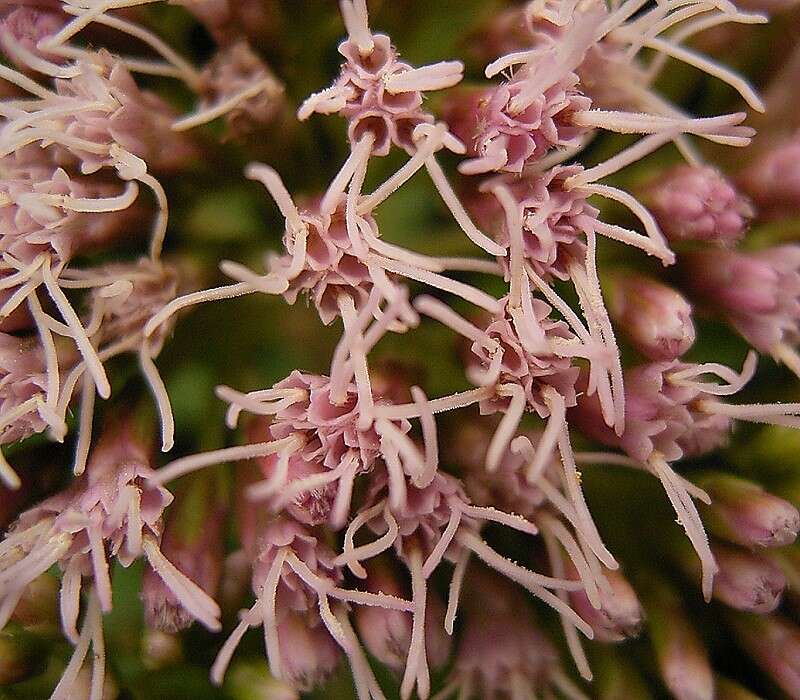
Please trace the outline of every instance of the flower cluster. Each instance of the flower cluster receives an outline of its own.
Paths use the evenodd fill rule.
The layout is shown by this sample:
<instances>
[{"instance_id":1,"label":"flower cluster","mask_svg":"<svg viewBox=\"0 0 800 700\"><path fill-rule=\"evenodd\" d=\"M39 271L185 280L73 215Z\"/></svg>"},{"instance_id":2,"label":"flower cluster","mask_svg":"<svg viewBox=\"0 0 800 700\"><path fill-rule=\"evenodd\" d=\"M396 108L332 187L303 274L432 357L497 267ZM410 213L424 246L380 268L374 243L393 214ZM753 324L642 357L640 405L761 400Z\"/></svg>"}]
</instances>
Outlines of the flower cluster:
<instances>
[{"instance_id":1,"label":"flower cluster","mask_svg":"<svg viewBox=\"0 0 800 700\"><path fill-rule=\"evenodd\" d=\"M0 443L20 455L20 474L2 457L0 479L17 497L0 510L7 532L0 544L0 627L15 635L47 617L36 591L51 585L63 637L75 648L51 699L114 695L103 622L127 568L143 559L144 664L158 669L180 661L180 632L197 623L229 635L215 647L209 680L235 699L257 682L265 697L295 699L324 685L346 659L358 700L385 700L389 681L402 699L582 697L596 658L621 658L612 648L648 629L662 685L678 700L746 693L715 670L674 580L681 578L721 605L738 644L787 695L800 694L800 630L779 611L784 590L800 583L800 563L789 548L800 529L791 476L768 492L753 475L728 473L720 456L744 422L768 432L800 427L800 403L733 399L752 383L761 352L800 376L800 245L774 244L758 225L798 211L796 134L753 144L746 111L694 117L655 89L678 62L722 83L756 112L766 107L745 78L697 50L695 34L724 24L758 25L767 19L723 1L531 0L492 18L474 49L488 60L484 81L464 84L465 64L450 59L414 68L385 34L373 32L366 0L340 0L344 29L338 77L300 104L295 117L325 136L313 168L329 178L310 198L289 191L303 175L255 161L308 150L287 127L300 64L279 6L224 0L187 1L180 24L202 23L203 66L168 44L148 0L20 2L0 11L0 44L10 65L0 65ZM247 295L313 307L316 322L340 334L324 364L259 381L225 355L226 383L215 387L236 441L221 447L213 413L196 407L206 378L180 349L166 384L154 365L183 309ZM219 265L228 282L205 289L199 240L224 221L198 172L249 198L251 182L229 186L214 168L247 152L243 175L265 189L280 214L280 251L267 253L263 272L229 259ZM423 169L447 212L426 237L396 239L389 218L400 209L415 222ZM740 372L703 347L704 320L695 308L731 327L747 343ZM73 432L70 482L32 480L28 463L50 449L36 434L61 443ZM258 337L245 318L216 335L199 321L189 346L204 345L209 367L236 325ZM346 153L334 173L324 171L331 148L325 115L344 118ZM752 161L734 177L706 161L720 146L744 148ZM623 466L642 492L629 503L592 486L601 470L611 492ZM141 380L150 389L160 425L160 449L182 454L157 466L151 402L131 401ZM242 640L261 627L266 663L250 667ZM170 100L175 82L198 106L181 116ZM540 617L558 624L571 660L563 659ZM133 380L110 360L131 352L139 361ZM300 324L290 329L313 351L326 342ZM275 339L287 329L278 313L266 325ZM670 507L687 538L663 526ZM661 148L686 162L660 169ZM439 371L448 358L460 366L454 379ZM431 382L408 360L430 362ZM391 349L406 345L409 357L391 360ZM586 639L606 646L598 655L587 653ZM121 53L94 46L118 39Z\"/></svg>"}]
</instances>

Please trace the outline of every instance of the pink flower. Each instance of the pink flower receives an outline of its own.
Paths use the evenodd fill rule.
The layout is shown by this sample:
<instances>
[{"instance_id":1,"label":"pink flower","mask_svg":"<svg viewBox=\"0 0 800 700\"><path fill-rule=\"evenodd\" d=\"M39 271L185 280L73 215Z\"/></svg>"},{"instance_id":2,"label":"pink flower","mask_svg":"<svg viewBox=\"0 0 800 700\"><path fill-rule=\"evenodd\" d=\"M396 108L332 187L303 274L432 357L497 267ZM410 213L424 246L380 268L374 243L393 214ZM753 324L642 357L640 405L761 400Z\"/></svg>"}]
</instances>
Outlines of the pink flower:
<instances>
[{"instance_id":1,"label":"pink flower","mask_svg":"<svg viewBox=\"0 0 800 700\"><path fill-rule=\"evenodd\" d=\"M346 225L344 197L336 208L330 215L309 209L300 213L300 219L305 228L304 241L298 240L298 233L288 227L284 235L285 255L274 260L271 268L274 273L288 277L289 285L283 296L293 305L301 293L307 293L313 301L323 322L329 325L339 314L339 294L346 294L352 298L357 310L361 310L366 304L374 284L373 277L361 254L361 248L354 247ZM359 236L368 235L377 239L379 235L377 224L370 215L359 218ZM304 246L303 266L299 272L293 268L293 262L303 251L298 250L299 244ZM360 246L367 247L365 241Z\"/></svg>"},{"instance_id":2,"label":"pink flower","mask_svg":"<svg viewBox=\"0 0 800 700\"><path fill-rule=\"evenodd\" d=\"M800 340L800 246L789 244L755 252L721 251L699 251L686 258L688 284L707 306L725 316L754 348L784 361L795 371L800 371L800 364L796 360L795 348Z\"/></svg>"},{"instance_id":3,"label":"pink flower","mask_svg":"<svg viewBox=\"0 0 800 700\"><path fill-rule=\"evenodd\" d=\"M411 154L417 150L412 135L419 124L432 124L434 120L432 115L422 109L423 92L454 86L461 80L464 65L458 61L444 62L416 69L401 60L387 35L370 35L364 12L363 21L365 34L357 39L351 38L340 45L339 51L347 61L342 65L340 75L331 87L309 97L298 110L298 116L302 121L315 112L326 114L338 113L348 121L348 137L353 148L366 134L372 137L372 154L378 156L387 155L393 143Z\"/></svg>"},{"instance_id":4,"label":"pink flower","mask_svg":"<svg viewBox=\"0 0 800 700\"><path fill-rule=\"evenodd\" d=\"M0 211L3 230L0 249L29 264L39 253L46 252L53 257L54 263L66 263L77 253L97 249L118 236L132 223L129 209L137 197L138 189L135 184L129 184L121 193L118 185L87 177L70 177L64 169L44 164L21 164L9 163L10 158L6 157L7 168L0 183L0 193L6 204Z\"/></svg>"},{"instance_id":5,"label":"pink flower","mask_svg":"<svg viewBox=\"0 0 800 700\"><path fill-rule=\"evenodd\" d=\"M264 62L252 49L246 41L240 40L232 45L222 48L202 71L200 79L200 93L202 97L197 113L181 118L173 128L181 131L224 114L229 136L240 138L249 134L276 119L284 106L283 86Z\"/></svg>"},{"instance_id":6,"label":"pink flower","mask_svg":"<svg viewBox=\"0 0 800 700\"><path fill-rule=\"evenodd\" d=\"M26 404L30 404L30 409L4 426L0 432L0 444L8 444L44 431L49 424L37 410L37 402L44 402L48 386L47 371L43 349L37 340L20 338L0 332L0 415L9 416L19 412Z\"/></svg>"},{"instance_id":7,"label":"pink flower","mask_svg":"<svg viewBox=\"0 0 800 700\"><path fill-rule=\"evenodd\" d=\"M755 158L753 162L739 174L738 181L743 190L751 197L758 207L759 214L771 218L779 218L783 216L791 216L795 213L800 202L800 131L777 142Z\"/></svg>"},{"instance_id":8,"label":"pink flower","mask_svg":"<svg viewBox=\"0 0 800 700\"><path fill-rule=\"evenodd\" d=\"M721 173L709 166L698 167L683 165L669 170L648 186L646 194L647 201L662 230L671 241L698 240L732 244L742 238L754 213L752 206Z\"/></svg>"},{"instance_id":9,"label":"pink flower","mask_svg":"<svg viewBox=\"0 0 800 700\"><path fill-rule=\"evenodd\" d=\"M570 278L570 265L585 260L586 247L581 236L596 229L598 210L587 203L586 195L577 190L569 190L564 187L565 180L581 171L577 166L559 166L543 173L526 175L521 178L494 178L484 183L481 188L487 194L500 184L510 192L519 209L523 235L523 254L525 262L530 264L537 274L547 280L554 278L565 280ZM474 205L480 220L503 247L509 246L511 237L503 210L494 195L486 194ZM508 274L509 261L506 256L501 261Z\"/></svg>"},{"instance_id":10,"label":"pink flower","mask_svg":"<svg viewBox=\"0 0 800 700\"><path fill-rule=\"evenodd\" d=\"M145 448L130 433L130 425L107 432L93 451L85 473L67 489L22 514L3 541L0 569L5 610L10 614L26 586L41 573L57 563L64 573L62 584L62 620L65 633L74 643L78 637L76 625L82 576L91 576L103 612L111 610L111 585L108 557L112 556L125 567L143 555L189 612L211 629L219 629L219 608L203 591L177 571L159 550L163 511L173 498L163 487L154 483Z\"/></svg>"},{"instance_id":11,"label":"pink flower","mask_svg":"<svg viewBox=\"0 0 800 700\"><path fill-rule=\"evenodd\" d=\"M484 337L474 340L471 349L477 364L486 374L486 381L490 383L519 385L523 390L527 409L535 412L542 418L549 417L551 408L545 395L548 391L555 391L567 406L575 406L575 383L578 377L579 370L568 357L560 357L544 344L537 348L532 348L529 338L521 339L516 320L508 314L508 300L503 300L503 314L490 320L483 331ZM532 307L539 326L537 331L545 342L555 340L569 341L573 336L565 322L552 319L550 306L538 299L532 299ZM492 397L481 402L481 413L486 414L504 410L508 403L508 399Z\"/></svg>"},{"instance_id":12,"label":"pink flower","mask_svg":"<svg viewBox=\"0 0 800 700\"><path fill-rule=\"evenodd\" d=\"M512 80L471 99L473 123L454 124L455 132L470 147L473 158L459 165L459 170L467 175L488 172L506 172L521 173L524 166L540 159L554 148L567 148L577 145L586 132L586 128L574 125L571 120L573 113L589 109L592 101L580 93L578 86L578 76L571 72L549 87L520 111L511 107L527 84L528 72L524 68L517 71Z\"/></svg>"}]
</instances>

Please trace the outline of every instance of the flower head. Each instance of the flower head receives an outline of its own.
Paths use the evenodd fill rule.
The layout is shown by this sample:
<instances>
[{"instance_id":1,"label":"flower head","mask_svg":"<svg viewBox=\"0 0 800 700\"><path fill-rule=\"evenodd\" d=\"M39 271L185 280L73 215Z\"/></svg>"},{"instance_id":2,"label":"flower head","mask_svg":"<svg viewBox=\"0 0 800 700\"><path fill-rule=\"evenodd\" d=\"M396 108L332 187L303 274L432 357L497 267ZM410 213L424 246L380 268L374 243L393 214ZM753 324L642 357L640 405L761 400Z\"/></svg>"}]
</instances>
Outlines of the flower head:
<instances>
[{"instance_id":1,"label":"flower head","mask_svg":"<svg viewBox=\"0 0 800 700\"><path fill-rule=\"evenodd\" d=\"M698 167L680 165L665 173L649 186L647 193L647 202L665 234L672 241L697 240L733 244L743 236L754 213L752 206L721 173L709 166Z\"/></svg>"}]
</instances>

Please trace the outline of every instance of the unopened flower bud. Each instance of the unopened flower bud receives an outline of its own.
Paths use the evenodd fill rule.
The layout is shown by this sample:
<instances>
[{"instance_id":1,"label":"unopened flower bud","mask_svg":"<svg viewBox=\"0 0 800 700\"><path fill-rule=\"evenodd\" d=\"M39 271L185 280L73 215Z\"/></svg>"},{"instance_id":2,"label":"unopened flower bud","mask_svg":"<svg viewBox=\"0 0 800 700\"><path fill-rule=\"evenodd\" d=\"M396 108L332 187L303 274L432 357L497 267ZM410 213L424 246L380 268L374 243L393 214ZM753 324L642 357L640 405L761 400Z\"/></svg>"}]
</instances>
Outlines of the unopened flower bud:
<instances>
[{"instance_id":1,"label":"unopened flower bud","mask_svg":"<svg viewBox=\"0 0 800 700\"><path fill-rule=\"evenodd\" d=\"M724 176L712 167L681 165L669 171L648 188L647 202L665 235L672 241L691 240L713 241L728 244L735 243L743 236L754 213L751 205Z\"/></svg>"},{"instance_id":2,"label":"unopened flower bud","mask_svg":"<svg viewBox=\"0 0 800 700\"><path fill-rule=\"evenodd\" d=\"M715 598L729 606L743 611L764 614L774 611L779 604L786 585L786 580L780 568L765 556L735 547L717 544L711 547L720 570L714 580L713 594Z\"/></svg>"},{"instance_id":3,"label":"unopened flower bud","mask_svg":"<svg viewBox=\"0 0 800 700\"><path fill-rule=\"evenodd\" d=\"M800 512L789 502L765 491L760 485L732 475L714 473L704 476L697 484L710 495L712 504L703 508L703 520L709 532L718 537L746 547L782 547L795 541L800 527Z\"/></svg>"},{"instance_id":4,"label":"unopened flower bud","mask_svg":"<svg viewBox=\"0 0 800 700\"><path fill-rule=\"evenodd\" d=\"M655 361L676 359L685 353L695 341L695 330L692 318L692 307L681 294L661 283L641 275L620 275L614 279L610 309L612 316L620 325L632 343L643 355Z\"/></svg>"},{"instance_id":5,"label":"unopened flower bud","mask_svg":"<svg viewBox=\"0 0 800 700\"><path fill-rule=\"evenodd\" d=\"M766 674L790 697L800 697L800 627L793 623L777 615L760 616L738 615L732 619L738 642L747 651Z\"/></svg>"},{"instance_id":6,"label":"unopened flower bud","mask_svg":"<svg viewBox=\"0 0 800 700\"><path fill-rule=\"evenodd\" d=\"M682 607L678 595L665 585L655 584L657 588L653 591L646 607L660 674L666 686L677 700L714 700L714 682L711 667L706 649Z\"/></svg>"},{"instance_id":7,"label":"unopened flower bud","mask_svg":"<svg viewBox=\"0 0 800 700\"><path fill-rule=\"evenodd\" d=\"M635 592L625 577L619 571L606 571L605 576L609 585L608 590L600 588L600 609L594 608L583 590L577 591L570 594L571 605L581 617L591 625L597 640L605 642L619 642L625 639L638 636L643 621L643 612ZM573 577L577 578L577 572Z\"/></svg>"}]
</instances>

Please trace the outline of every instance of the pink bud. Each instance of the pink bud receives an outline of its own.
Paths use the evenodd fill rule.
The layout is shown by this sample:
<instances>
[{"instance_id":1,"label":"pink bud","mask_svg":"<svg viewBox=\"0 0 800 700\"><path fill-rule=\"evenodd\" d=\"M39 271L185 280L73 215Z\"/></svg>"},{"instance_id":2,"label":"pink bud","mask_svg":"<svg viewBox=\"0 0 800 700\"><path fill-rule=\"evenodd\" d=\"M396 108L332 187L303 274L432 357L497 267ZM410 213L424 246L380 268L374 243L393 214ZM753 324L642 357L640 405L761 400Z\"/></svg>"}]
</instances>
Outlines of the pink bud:
<instances>
[{"instance_id":1,"label":"pink bud","mask_svg":"<svg viewBox=\"0 0 800 700\"><path fill-rule=\"evenodd\" d=\"M643 611L635 592L625 577L617 571L606 571L604 574L609 584L609 589L600 589L601 609L594 608L583 590L570 593L570 600L576 612L592 626L597 640L605 642L617 642L639 635L643 619ZM578 578L575 571L573 577Z\"/></svg>"},{"instance_id":2,"label":"pink bud","mask_svg":"<svg viewBox=\"0 0 800 700\"><path fill-rule=\"evenodd\" d=\"M243 94L251 95L238 101L235 106L226 113L225 120L230 133L234 136L242 136L248 134L275 119L284 105L283 94L283 87L265 63L250 47L243 39L230 46L221 49L204 69L202 75L202 100L201 109L207 109Z\"/></svg>"},{"instance_id":3,"label":"pink bud","mask_svg":"<svg viewBox=\"0 0 800 700\"><path fill-rule=\"evenodd\" d=\"M748 547L782 547L793 543L800 528L800 512L790 503L765 491L757 484L728 474L711 474L702 479L698 484L711 496L712 504L705 508L704 520L710 532L731 542Z\"/></svg>"},{"instance_id":4,"label":"pink bud","mask_svg":"<svg viewBox=\"0 0 800 700\"><path fill-rule=\"evenodd\" d=\"M721 173L708 166L700 167L681 165L670 170L648 187L648 203L666 236L672 241L689 240L713 241L727 244L734 243L744 235L753 212L751 205Z\"/></svg>"},{"instance_id":5,"label":"pink bud","mask_svg":"<svg viewBox=\"0 0 800 700\"><path fill-rule=\"evenodd\" d=\"M779 567L762 555L734 547L718 544L711 547L720 570L714 581L714 597L731 607L741 610L761 614L771 613L778 606L786 584L785 578Z\"/></svg>"},{"instance_id":6,"label":"pink bud","mask_svg":"<svg viewBox=\"0 0 800 700\"><path fill-rule=\"evenodd\" d=\"M647 277L636 275L622 275L614 279L611 314L624 330L633 344L642 354L655 361L677 359L691 347L695 339L695 330L692 318L692 307L680 294L669 287Z\"/></svg>"}]
</instances>

